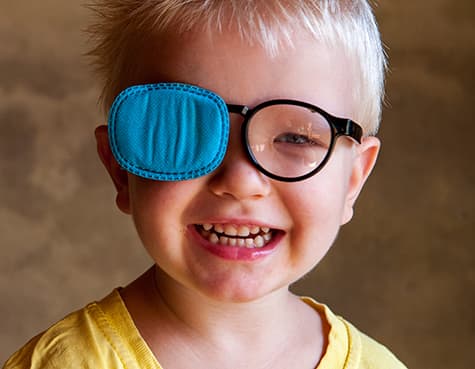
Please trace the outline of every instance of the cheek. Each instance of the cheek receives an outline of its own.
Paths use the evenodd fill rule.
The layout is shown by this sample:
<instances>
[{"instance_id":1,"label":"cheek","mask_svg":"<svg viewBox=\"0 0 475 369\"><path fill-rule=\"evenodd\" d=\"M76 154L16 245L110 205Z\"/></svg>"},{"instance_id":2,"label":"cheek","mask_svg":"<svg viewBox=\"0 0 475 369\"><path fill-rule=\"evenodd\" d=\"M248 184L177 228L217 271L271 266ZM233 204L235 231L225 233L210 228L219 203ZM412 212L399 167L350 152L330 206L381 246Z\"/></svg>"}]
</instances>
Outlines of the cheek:
<instances>
[{"instance_id":1,"label":"cheek","mask_svg":"<svg viewBox=\"0 0 475 369\"><path fill-rule=\"evenodd\" d=\"M324 180L310 181L301 186L293 195L291 199L293 216L301 223L307 225L315 225L311 228L328 225L339 222L339 216L343 209L345 200L346 188L341 178L338 180Z\"/></svg>"},{"instance_id":2,"label":"cheek","mask_svg":"<svg viewBox=\"0 0 475 369\"><path fill-rule=\"evenodd\" d=\"M182 221L187 193L186 188L182 182L158 182L136 178L130 186L130 198L132 215L137 231L145 246L148 249L154 248L159 244L169 243L173 241L170 236L183 233L183 225Z\"/></svg>"},{"instance_id":3,"label":"cheek","mask_svg":"<svg viewBox=\"0 0 475 369\"><path fill-rule=\"evenodd\" d=\"M298 191L290 191L282 196L286 196L287 209L292 220L292 226L290 235L290 240L293 254L301 260L308 260L317 263L325 254L331 246L335 239L342 223L347 185L346 177L341 175L329 175L334 171L325 171L318 174L321 177L315 177L299 184Z\"/></svg>"},{"instance_id":4,"label":"cheek","mask_svg":"<svg viewBox=\"0 0 475 369\"><path fill-rule=\"evenodd\" d=\"M304 195L299 194L295 199L295 204L300 204L300 206L295 206L292 215L297 236L306 240L306 241L325 249L329 247L337 233L340 225L342 206L338 196L333 192L329 192L319 188L309 188Z\"/></svg>"}]
</instances>

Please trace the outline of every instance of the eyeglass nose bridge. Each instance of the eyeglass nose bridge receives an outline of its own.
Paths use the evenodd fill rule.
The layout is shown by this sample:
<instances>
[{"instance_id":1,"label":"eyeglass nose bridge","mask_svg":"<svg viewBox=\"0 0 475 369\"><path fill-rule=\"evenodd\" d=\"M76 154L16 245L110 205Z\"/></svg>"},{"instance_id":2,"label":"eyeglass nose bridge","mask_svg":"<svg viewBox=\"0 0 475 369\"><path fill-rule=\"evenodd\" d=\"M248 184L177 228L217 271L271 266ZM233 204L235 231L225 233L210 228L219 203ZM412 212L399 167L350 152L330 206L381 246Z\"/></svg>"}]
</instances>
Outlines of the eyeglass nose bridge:
<instances>
[{"instance_id":1,"label":"eyeglass nose bridge","mask_svg":"<svg viewBox=\"0 0 475 369\"><path fill-rule=\"evenodd\" d=\"M244 119L241 125L241 134L242 144L247 152L248 156L251 161L255 165L260 169L260 167L253 156L249 149L248 140L246 136L247 129L247 125L250 118L254 109L249 108L247 105L230 104L226 104L229 113L240 114ZM251 115L247 114L251 112Z\"/></svg>"},{"instance_id":2,"label":"eyeglass nose bridge","mask_svg":"<svg viewBox=\"0 0 475 369\"><path fill-rule=\"evenodd\" d=\"M246 117L247 113L251 110L250 109L249 107L245 105L231 104L226 104L226 105L228 109L229 113L235 113L241 115L242 117Z\"/></svg>"}]
</instances>

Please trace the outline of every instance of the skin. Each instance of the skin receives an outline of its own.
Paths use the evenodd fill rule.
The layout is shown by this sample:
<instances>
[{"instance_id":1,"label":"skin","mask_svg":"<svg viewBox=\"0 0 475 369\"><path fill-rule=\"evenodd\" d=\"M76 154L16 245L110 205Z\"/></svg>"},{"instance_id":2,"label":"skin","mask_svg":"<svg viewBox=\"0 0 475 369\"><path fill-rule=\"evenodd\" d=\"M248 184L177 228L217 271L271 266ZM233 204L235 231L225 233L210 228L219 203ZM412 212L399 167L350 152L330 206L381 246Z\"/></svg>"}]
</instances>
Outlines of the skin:
<instances>
[{"instance_id":1,"label":"skin","mask_svg":"<svg viewBox=\"0 0 475 369\"><path fill-rule=\"evenodd\" d=\"M130 175L119 168L110 151L105 126L96 130L99 154L117 189L117 205L121 211L131 215L143 244L155 263L155 267L123 290L121 294L142 336L166 369L197 367L215 368L315 368L325 351L329 326L315 311L289 292L288 286L310 271L323 257L331 246L341 225L351 220L355 201L376 160L380 143L375 137L366 137L359 146L348 139L340 138L329 162L321 172L307 180L295 183L277 182L263 175L249 162L241 145L240 130L241 117L232 115L229 147L222 165L211 174L194 180L178 182L155 182ZM356 79L351 63L341 51L319 44L302 33L294 41L294 46L272 58L259 46L251 46L241 40L236 32L211 36L198 32L180 36L171 34L150 44L141 75L129 84L148 82L173 81L194 84L218 93L226 102L251 106L272 98L288 98L310 102L337 116L353 118L356 110L351 87ZM229 222L235 224L255 224L281 230L284 235L270 255L252 261L226 260L210 253L200 246L188 228L194 224Z\"/></svg>"}]
</instances>

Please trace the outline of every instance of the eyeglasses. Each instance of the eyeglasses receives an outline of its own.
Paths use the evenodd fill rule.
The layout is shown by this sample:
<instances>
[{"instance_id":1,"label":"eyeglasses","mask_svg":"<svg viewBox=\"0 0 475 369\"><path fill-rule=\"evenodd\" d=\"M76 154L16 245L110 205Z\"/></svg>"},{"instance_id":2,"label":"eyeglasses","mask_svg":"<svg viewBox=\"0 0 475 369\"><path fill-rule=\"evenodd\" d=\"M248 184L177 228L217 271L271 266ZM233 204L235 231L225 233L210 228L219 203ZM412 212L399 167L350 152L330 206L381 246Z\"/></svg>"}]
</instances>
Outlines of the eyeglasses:
<instances>
[{"instance_id":1,"label":"eyeglasses","mask_svg":"<svg viewBox=\"0 0 475 369\"><path fill-rule=\"evenodd\" d=\"M244 117L241 129L242 142L250 160L257 169L267 176L279 181L292 182L303 180L312 176L322 169L329 159L338 136L346 136L360 144L362 133L361 127L350 119L338 118L311 104L300 101L284 99L266 101L252 108L242 105L226 104L222 98L212 92L196 86L178 83L159 83L147 85L132 86L122 92L113 103L109 116L109 136L112 152L121 166L130 172L143 177L157 180L176 181L196 178L210 173L220 165L226 152L229 136L229 113L235 113Z\"/></svg>"},{"instance_id":2,"label":"eyeglasses","mask_svg":"<svg viewBox=\"0 0 475 369\"><path fill-rule=\"evenodd\" d=\"M227 104L228 111L242 115L245 119L242 125L242 139L250 159L261 172L274 179L288 182L299 181L311 177L321 170L328 161L338 136L347 136L360 143L362 132L361 127L351 120L335 117L316 106L300 101L284 99L285 100L272 100L264 102L251 109L246 106Z\"/></svg>"}]
</instances>

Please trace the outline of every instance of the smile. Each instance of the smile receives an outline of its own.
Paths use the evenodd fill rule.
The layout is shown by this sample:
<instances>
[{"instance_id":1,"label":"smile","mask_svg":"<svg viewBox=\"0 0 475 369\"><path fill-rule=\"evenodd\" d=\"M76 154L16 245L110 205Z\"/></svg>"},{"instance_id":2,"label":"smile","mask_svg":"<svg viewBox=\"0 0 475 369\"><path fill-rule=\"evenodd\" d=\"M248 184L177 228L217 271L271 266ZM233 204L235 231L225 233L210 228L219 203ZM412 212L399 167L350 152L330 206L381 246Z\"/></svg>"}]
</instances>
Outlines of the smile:
<instances>
[{"instance_id":1,"label":"smile","mask_svg":"<svg viewBox=\"0 0 475 369\"><path fill-rule=\"evenodd\" d=\"M202 224L194 226L200 235L211 243L217 245L227 246L241 248L263 248L271 241L275 233L275 231L267 227L262 227L255 225L216 224Z\"/></svg>"}]
</instances>

